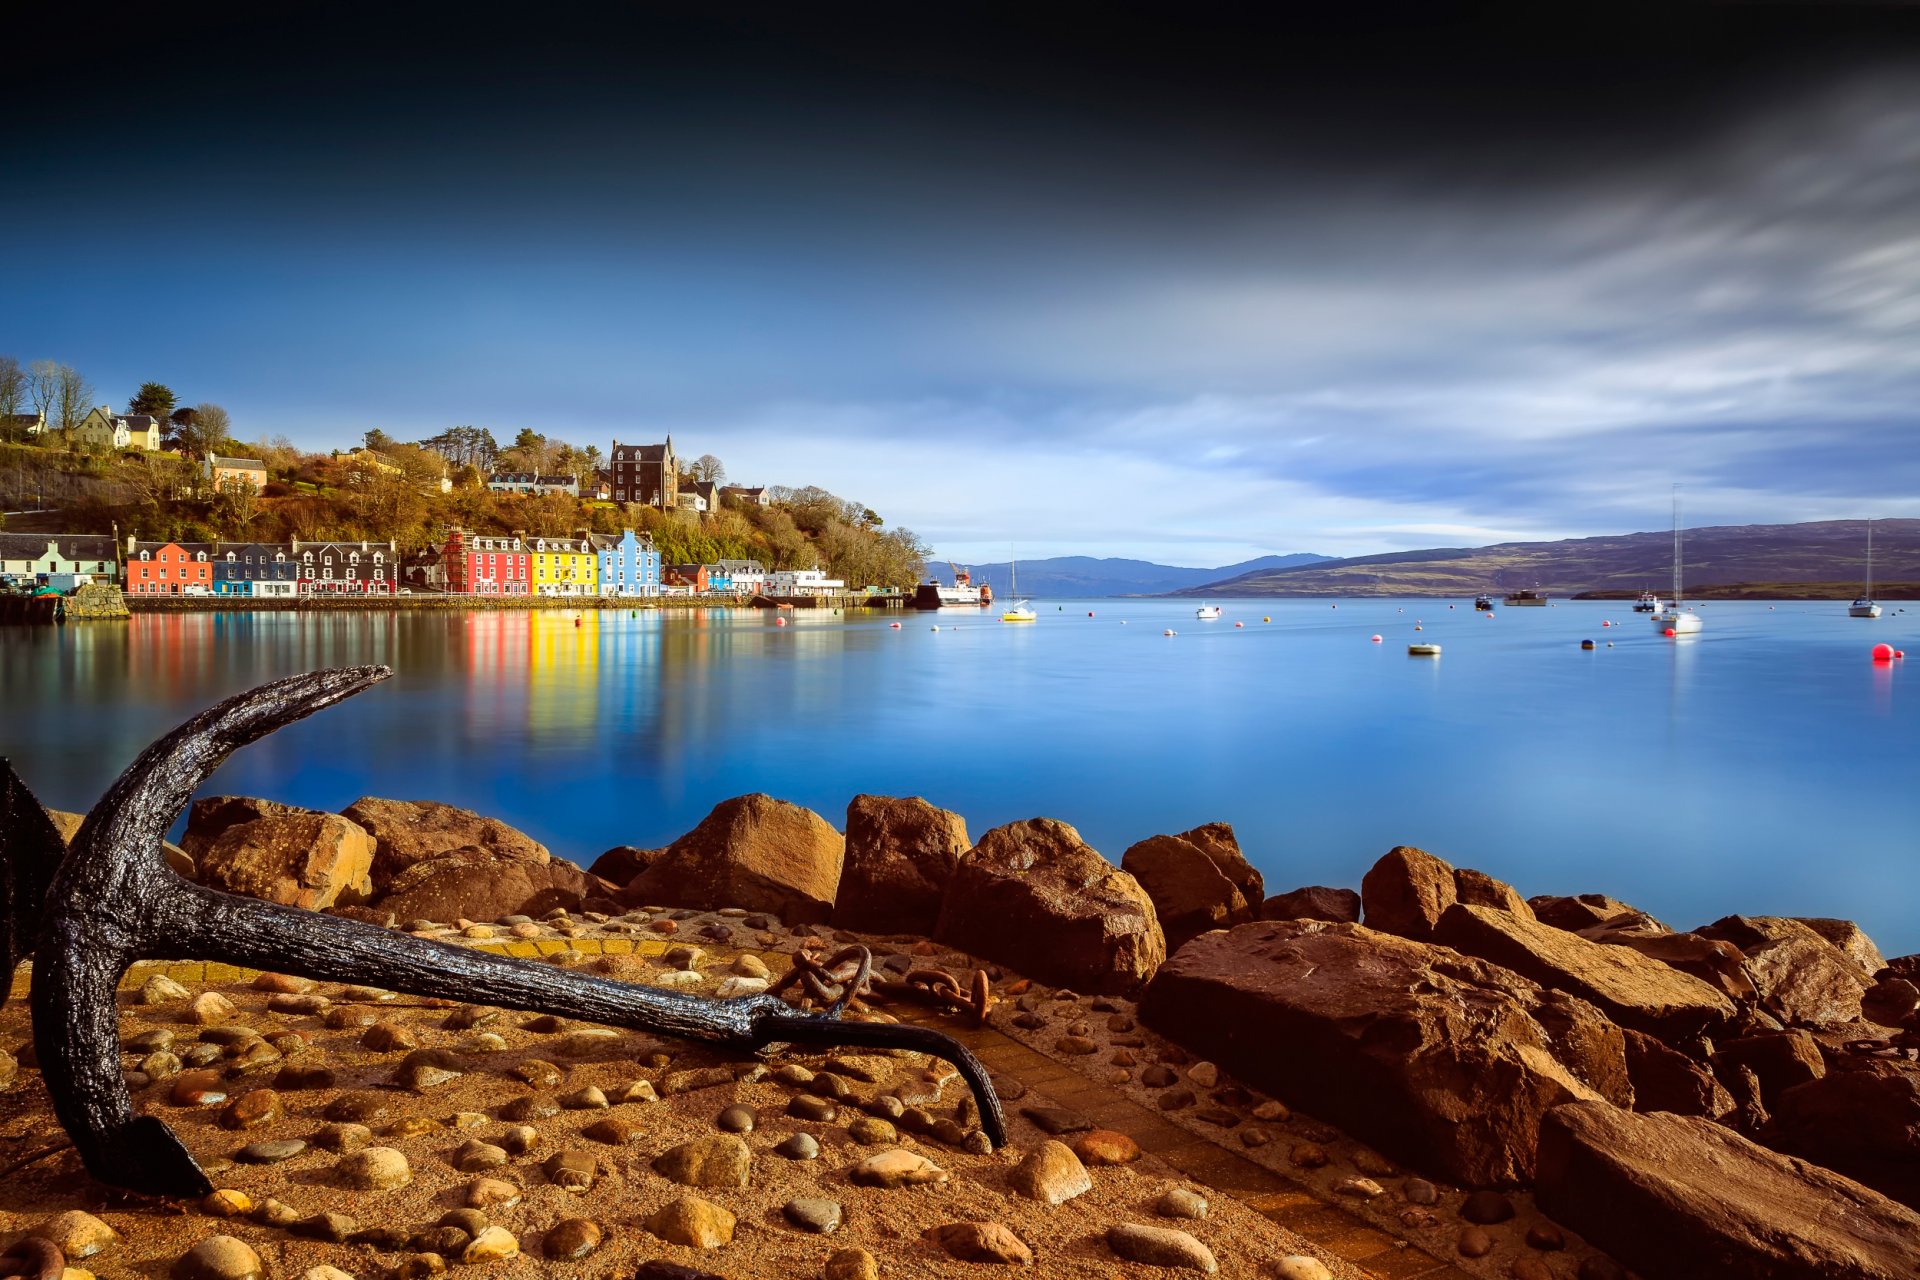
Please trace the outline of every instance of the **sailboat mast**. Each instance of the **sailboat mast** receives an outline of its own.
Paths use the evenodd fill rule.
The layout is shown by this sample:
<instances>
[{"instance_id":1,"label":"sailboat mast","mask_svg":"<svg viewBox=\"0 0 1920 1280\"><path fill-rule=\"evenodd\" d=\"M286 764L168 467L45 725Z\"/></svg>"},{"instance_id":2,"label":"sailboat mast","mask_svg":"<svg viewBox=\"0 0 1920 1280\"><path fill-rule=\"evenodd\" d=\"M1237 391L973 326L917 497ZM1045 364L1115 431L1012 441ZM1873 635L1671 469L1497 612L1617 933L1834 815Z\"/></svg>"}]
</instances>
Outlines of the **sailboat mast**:
<instances>
[{"instance_id":1,"label":"sailboat mast","mask_svg":"<svg viewBox=\"0 0 1920 1280\"><path fill-rule=\"evenodd\" d=\"M1682 544L1680 522L1680 507L1676 485L1673 490L1673 593L1675 609L1680 606L1682 592Z\"/></svg>"},{"instance_id":2,"label":"sailboat mast","mask_svg":"<svg viewBox=\"0 0 1920 1280\"><path fill-rule=\"evenodd\" d=\"M1872 597L1872 522L1869 518L1867 522L1867 558L1866 567L1865 598L1871 603Z\"/></svg>"}]
</instances>

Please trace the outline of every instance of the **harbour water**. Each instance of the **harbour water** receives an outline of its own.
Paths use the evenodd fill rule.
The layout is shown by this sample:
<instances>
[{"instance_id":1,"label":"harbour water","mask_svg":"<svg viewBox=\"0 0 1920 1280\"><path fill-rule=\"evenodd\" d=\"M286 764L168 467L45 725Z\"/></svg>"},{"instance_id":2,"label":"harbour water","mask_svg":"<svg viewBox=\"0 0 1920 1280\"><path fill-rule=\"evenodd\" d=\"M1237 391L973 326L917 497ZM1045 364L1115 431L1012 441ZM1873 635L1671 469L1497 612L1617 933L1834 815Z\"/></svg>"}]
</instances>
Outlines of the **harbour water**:
<instances>
[{"instance_id":1,"label":"harbour water","mask_svg":"<svg viewBox=\"0 0 1920 1280\"><path fill-rule=\"evenodd\" d=\"M1215 819L1230 822L1273 893L1310 883L1350 885L1391 845L1408 842L1513 882L1524 894L1605 891L1684 929L1733 912L1857 918L1889 955L1920 950L1920 696L1920 665L1871 663L1870 646L1884 640L1920 657L1920 610L1849 620L1843 603L1708 603L1703 635L1665 640L1626 602L1569 602L1481 617L1463 600L1221 600L1221 620L1195 621L1196 601L1040 601L1037 624L1006 626L991 612L792 614L784 626L760 610L138 615L129 623L10 629L0 636L0 746L47 804L84 810L150 739L217 699L275 677L329 664L389 663L394 680L238 754L207 787L335 810L363 794L444 800L498 816L583 864L612 844L665 844L729 795L763 790L840 820L853 793L919 794L965 815L973 832L1034 814L1063 818L1116 862L1130 842ZM1441 643L1439 659L1407 656L1414 640Z\"/></svg>"}]
</instances>

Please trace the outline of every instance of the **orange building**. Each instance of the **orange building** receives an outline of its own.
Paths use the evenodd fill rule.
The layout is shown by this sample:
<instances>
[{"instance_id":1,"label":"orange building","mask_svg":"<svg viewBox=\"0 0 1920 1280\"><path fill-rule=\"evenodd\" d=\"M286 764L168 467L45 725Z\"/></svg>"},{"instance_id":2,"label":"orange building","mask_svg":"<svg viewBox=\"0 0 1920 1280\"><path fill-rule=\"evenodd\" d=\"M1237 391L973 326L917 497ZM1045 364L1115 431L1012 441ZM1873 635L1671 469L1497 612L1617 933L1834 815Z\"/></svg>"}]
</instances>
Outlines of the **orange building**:
<instances>
[{"instance_id":1,"label":"orange building","mask_svg":"<svg viewBox=\"0 0 1920 1280\"><path fill-rule=\"evenodd\" d=\"M125 589L129 595L157 595L212 594L212 562L207 547L201 543L187 548L177 543L138 543L130 536L127 543Z\"/></svg>"}]
</instances>

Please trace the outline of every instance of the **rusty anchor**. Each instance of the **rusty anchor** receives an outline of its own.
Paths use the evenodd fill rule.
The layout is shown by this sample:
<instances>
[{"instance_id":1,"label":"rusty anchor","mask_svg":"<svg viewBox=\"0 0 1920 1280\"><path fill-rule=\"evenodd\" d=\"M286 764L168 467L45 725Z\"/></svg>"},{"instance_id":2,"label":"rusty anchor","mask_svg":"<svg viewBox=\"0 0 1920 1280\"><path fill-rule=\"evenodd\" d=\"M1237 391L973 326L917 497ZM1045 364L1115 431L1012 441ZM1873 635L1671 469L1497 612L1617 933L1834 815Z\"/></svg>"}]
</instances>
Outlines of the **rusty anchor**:
<instances>
[{"instance_id":1,"label":"rusty anchor","mask_svg":"<svg viewBox=\"0 0 1920 1280\"><path fill-rule=\"evenodd\" d=\"M861 957L820 1014L800 1014L772 993L720 1000L626 983L419 938L368 924L215 891L179 877L164 861L160 840L199 787L232 752L289 724L370 688L393 674L386 666L316 671L261 686L204 711L146 749L95 805L69 847L8 763L0 759L0 977L10 976L19 960L32 955L31 1014L38 1060L55 1112L94 1178L132 1191L175 1198L206 1194L213 1186L192 1156L162 1119L136 1114L120 1065L116 994L121 977L136 959L206 959L305 977L571 1017L767 1054L787 1045L901 1048L944 1058L960 1072L978 1104L981 1128L995 1147L1006 1141L1002 1110L984 1066L962 1045L932 1028L840 1019L871 962Z\"/></svg>"}]
</instances>

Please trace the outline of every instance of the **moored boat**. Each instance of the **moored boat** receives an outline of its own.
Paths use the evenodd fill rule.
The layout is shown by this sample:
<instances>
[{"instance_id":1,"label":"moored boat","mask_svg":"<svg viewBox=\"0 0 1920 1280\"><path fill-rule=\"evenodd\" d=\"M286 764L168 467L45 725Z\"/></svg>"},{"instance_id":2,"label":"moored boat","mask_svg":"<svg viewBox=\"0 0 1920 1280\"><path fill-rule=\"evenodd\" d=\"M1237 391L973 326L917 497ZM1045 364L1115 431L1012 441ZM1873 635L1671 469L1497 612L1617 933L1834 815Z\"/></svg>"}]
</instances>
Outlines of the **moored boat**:
<instances>
[{"instance_id":1,"label":"moored boat","mask_svg":"<svg viewBox=\"0 0 1920 1280\"><path fill-rule=\"evenodd\" d=\"M1222 615L1221 607L1215 605L1205 605L1197 609L1195 615L1197 620L1212 620L1219 619Z\"/></svg>"},{"instance_id":2,"label":"moored boat","mask_svg":"<svg viewBox=\"0 0 1920 1280\"><path fill-rule=\"evenodd\" d=\"M976 585L972 583L970 569L959 567L949 562L954 581L950 584L931 578L917 587L911 603L913 608L925 610L949 607L987 607L993 603L992 587L985 583Z\"/></svg>"},{"instance_id":3,"label":"moored boat","mask_svg":"<svg viewBox=\"0 0 1920 1280\"><path fill-rule=\"evenodd\" d=\"M1473 608L1478 611L1492 612L1494 608L1494 602L1489 594L1482 593L1476 597Z\"/></svg>"},{"instance_id":4,"label":"moored boat","mask_svg":"<svg viewBox=\"0 0 1920 1280\"><path fill-rule=\"evenodd\" d=\"M1871 583L1872 561L1872 520L1867 521L1867 553L1865 583L1862 597L1856 599L1850 606L1848 611L1850 617L1873 619L1880 617L1883 609L1873 600Z\"/></svg>"},{"instance_id":5,"label":"moored boat","mask_svg":"<svg viewBox=\"0 0 1920 1280\"><path fill-rule=\"evenodd\" d=\"M1659 613L1663 606L1663 602L1657 593L1648 591L1640 594L1633 606L1633 611L1640 613Z\"/></svg>"},{"instance_id":6,"label":"moored boat","mask_svg":"<svg viewBox=\"0 0 1920 1280\"><path fill-rule=\"evenodd\" d=\"M1673 588L1671 605L1653 614L1652 619L1657 631L1664 635L1673 636L1694 634L1702 631L1703 623L1698 614L1683 607L1683 544L1678 497L1676 484L1673 499Z\"/></svg>"},{"instance_id":7,"label":"moored boat","mask_svg":"<svg viewBox=\"0 0 1920 1280\"><path fill-rule=\"evenodd\" d=\"M1506 594L1503 602L1509 607L1522 606L1530 606L1543 607L1548 604L1548 596L1543 592L1536 590L1521 590Z\"/></svg>"}]
</instances>

